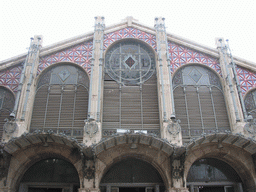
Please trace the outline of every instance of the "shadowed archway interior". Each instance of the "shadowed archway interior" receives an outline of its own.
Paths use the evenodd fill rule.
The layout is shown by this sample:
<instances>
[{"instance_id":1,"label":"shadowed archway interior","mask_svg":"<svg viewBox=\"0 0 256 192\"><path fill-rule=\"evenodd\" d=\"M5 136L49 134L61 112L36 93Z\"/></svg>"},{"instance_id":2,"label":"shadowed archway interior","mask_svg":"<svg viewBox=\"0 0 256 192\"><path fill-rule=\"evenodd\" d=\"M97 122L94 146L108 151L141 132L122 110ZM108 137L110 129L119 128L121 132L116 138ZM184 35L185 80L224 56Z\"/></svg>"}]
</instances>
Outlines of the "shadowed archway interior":
<instances>
[{"instance_id":1,"label":"shadowed archway interior","mask_svg":"<svg viewBox=\"0 0 256 192\"><path fill-rule=\"evenodd\" d=\"M240 177L232 167L226 163L220 160L212 158L204 158L206 159L201 159L195 162L191 167L188 174L187 179L187 183L190 187L190 190L192 187L194 191L205 192L231 192L240 191L239 186L242 182Z\"/></svg>"},{"instance_id":2,"label":"shadowed archway interior","mask_svg":"<svg viewBox=\"0 0 256 192\"><path fill-rule=\"evenodd\" d=\"M25 183L28 192L49 192L56 191L56 192L65 190L69 192L72 189L73 192L77 192L79 187L79 176L77 171L74 166L70 163L62 159L45 159L36 163L29 168L25 173L21 181L22 187Z\"/></svg>"},{"instance_id":3,"label":"shadowed archway interior","mask_svg":"<svg viewBox=\"0 0 256 192\"><path fill-rule=\"evenodd\" d=\"M151 186L153 190L153 186L158 186L160 191L164 191L165 190L164 183L160 175L156 169L150 164L144 161L138 159L132 158L128 158L126 159L121 161L113 165L104 175L101 181L101 190L106 192L106 188L108 185L113 187L118 187L120 191L124 191L128 190L137 191L144 190L144 192L147 187L147 186Z\"/></svg>"}]
</instances>

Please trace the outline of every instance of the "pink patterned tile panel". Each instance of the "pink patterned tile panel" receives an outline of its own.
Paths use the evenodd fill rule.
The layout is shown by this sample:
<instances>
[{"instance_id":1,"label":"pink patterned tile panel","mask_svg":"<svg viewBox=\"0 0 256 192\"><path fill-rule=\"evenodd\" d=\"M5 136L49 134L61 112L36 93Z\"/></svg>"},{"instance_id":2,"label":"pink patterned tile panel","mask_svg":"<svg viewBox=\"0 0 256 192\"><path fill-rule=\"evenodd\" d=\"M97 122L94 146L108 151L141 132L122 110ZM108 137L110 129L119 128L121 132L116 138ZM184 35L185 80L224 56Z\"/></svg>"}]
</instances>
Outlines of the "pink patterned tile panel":
<instances>
[{"instance_id":1,"label":"pink patterned tile panel","mask_svg":"<svg viewBox=\"0 0 256 192\"><path fill-rule=\"evenodd\" d=\"M72 62L77 64L81 66L90 74L92 53L93 45L93 41L89 41L79 45L69 48L53 54L52 55L48 55L44 57L40 58L40 63L38 69L38 74L44 69L49 66L55 63L60 62Z\"/></svg>"},{"instance_id":2,"label":"pink patterned tile panel","mask_svg":"<svg viewBox=\"0 0 256 192\"><path fill-rule=\"evenodd\" d=\"M16 92L17 91L20 79L23 67L22 64L19 64L19 65L12 67L2 71L0 71L0 85L4 86L8 88L14 92Z\"/></svg>"},{"instance_id":3,"label":"pink patterned tile panel","mask_svg":"<svg viewBox=\"0 0 256 192\"><path fill-rule=\"evenodd\" d=\"M212 68L218 73L221 75L221 66L220 68L219 60L216 58L211 57L203 53L199 52L196 51L174 43L169 41L168 44L169 54L171 69L172 74L176 69L182 65L189 63L201 63L206 65Z\"/></svg>"},{"instance_id":4,"label":"pink patterned tile panel","mask_svg":"<svg viewBox=\"0 0 256 192\"><path fill-rule=\"evenodd\" d=\"M121 39L128 38L133 38L141 40L149 44L152 48L156 50L156 36L146 32L133 28L129 27L113 32L109 33L104 35L104 49L105 49L114 42Z\"/></svg>"},{"instance_id":5,"label":"pink patterned tile panel","mask_svg":"<svg viewBox=\"0 0 256 192\"><path fill-rule=\"evenodd\" d=\"M247 69L237 66L237 68L236 66L238 78L240 81L241 90L243 94L243 95L249 90L254 87L256 87L256 72L251 71Z\"/></svg>"}]
</instances>

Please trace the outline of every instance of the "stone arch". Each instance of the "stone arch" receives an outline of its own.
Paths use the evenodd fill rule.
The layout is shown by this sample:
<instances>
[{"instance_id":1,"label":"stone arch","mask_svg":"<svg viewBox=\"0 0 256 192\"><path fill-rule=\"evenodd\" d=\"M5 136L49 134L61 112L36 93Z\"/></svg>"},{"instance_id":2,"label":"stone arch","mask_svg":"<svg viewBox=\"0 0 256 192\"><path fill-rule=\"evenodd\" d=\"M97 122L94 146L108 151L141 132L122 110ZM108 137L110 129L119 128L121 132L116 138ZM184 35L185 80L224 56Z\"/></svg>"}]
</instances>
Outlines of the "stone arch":
<instances>
[{"instance_id":1,"label":"stone arch","mask_svg":"<svg viewBox=\"0 0 256 192\"><path fill-rule=\"evenodd\" d=\"M97 180L100 181L105 173L116 163L127 158L136 158L146 162L150 164L157 170L161 177L164 182L166 189L171 187L171 177L170 172L171 174L170 158L169 156L173 154L173 146L170 145L162 141L151 136L144 135L135 135L126 135L114 137L100 143L96 145L95 150L98 162L98 164L102 169L96 173ZM134 138L134 142L129 142L130 138ZM101 150L102 145L104 145L105 150ZM123 143L122 137L126 137ZM96 186L99 186L100 183L96 183ZM155 145L157 141L159 145ZM112 145L112 142L116 144ZM147 141L148 143L143 142ZM119 143L121 139L121 143Z\"/></svg>"},{"instance_id":2,"label":"stone arch","mask_svg":"<svg viewBox=\"0 0 256 192\"><path fill-rule=\"evenodd\" d=\"M20 182L23 176L28 169L37 162L45 159L52 158L57 158L65 160L71 163L75 168L77 172L79 177L80 183L83 181L82 158L80 153L81 147L75 142L65 137L52 134L30 134L27 136L22 136L16 139L9 141L4 148L8 153L12 155L11 158L10 165L7 178L7 186L11 188L13 191L17 191L19 187Z\"/></svg>"},{"instance_id":3,"label":"stone arch","mask_svg":"<svg viewBox=\"0 0 256 192\"><path fill-rule=\"evenodd\" d=\"M165 185L167 189L169 187L166 173L162 170L164 170L164 167L160 165L156 162L150 157L135 153L130 152L126 152L128 153L121 156L114 158L112 162L108 164L102 172L99 178L100 183L101 181L108 170L112 168L115 164L120 162L129 158L133 158L136 159L141 160L148 163L157 170L164 182L164 186Z\"/></svg>"},{"instance_id":4,"label":"stone arch","mask_svg":"<svg viewBox=\"0 0 256 192\"><path fill-rule=\"evenodd\" d=\"M224 143L220 144L223 146L219 147L217 143L209 143L201 144L196 146L189 150L185 162L184 175L186 179L190 168L193 164L195 162L198 160L205 158L214 158L222 161L226 163L232 167L237 173L240 177L246 189L255 188L256 184L254 180L255 174L253 161L250 153L241 148L230 144Z\"/></svg>"}]
</instances>

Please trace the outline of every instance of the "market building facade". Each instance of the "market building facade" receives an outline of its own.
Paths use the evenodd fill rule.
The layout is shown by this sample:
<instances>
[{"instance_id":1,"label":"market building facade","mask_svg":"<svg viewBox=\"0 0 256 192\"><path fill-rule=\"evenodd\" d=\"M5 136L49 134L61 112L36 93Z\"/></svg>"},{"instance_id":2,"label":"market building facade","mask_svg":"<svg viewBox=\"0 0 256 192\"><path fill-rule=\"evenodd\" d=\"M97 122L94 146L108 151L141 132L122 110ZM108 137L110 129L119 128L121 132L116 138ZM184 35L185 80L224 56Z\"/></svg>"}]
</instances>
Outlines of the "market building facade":
<instances>
[{"instance_id":1,"label":"market building facade","mask_svg":"<svg viewBox=\"0 0 256 192\"><path fill-rule=\"evenodd\" d=\"M166 32L165 19L161 17L155 19L155 27L148 27L129 16L117 25L105 27L104 17L95 17L95 26L93 32L46 47L42 47L43 37L36 35L31 41L28 53L0 62L0 105L1 109L0 124L1 151L0 156L0 190L6 192L88 192L92 191L113 192L135 191L140 192L223 192L256 192L256 127L254 119L256 115L256 64L251 62L232 56L228 43L222 38L216 38L216 49L209 48Z\"/></svg>"}]
</instances>

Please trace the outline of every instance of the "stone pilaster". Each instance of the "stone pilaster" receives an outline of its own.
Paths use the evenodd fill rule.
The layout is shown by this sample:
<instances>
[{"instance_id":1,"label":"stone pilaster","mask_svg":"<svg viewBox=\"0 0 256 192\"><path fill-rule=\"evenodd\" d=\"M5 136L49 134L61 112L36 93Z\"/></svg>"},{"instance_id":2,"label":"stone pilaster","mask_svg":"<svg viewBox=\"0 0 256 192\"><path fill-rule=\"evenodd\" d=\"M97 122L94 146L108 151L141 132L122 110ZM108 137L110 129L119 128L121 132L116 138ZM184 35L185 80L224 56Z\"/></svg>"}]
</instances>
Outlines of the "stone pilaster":
<instances>
[{"instance_id":1,"label":"stone pilaster","mask_svg":"<svg viewBox=\"0 0 256 192\"><path fill-rule=\"evenodd\" d=\"M21 135L25 132L28 132L32 114L32 110L34 99L36 87L35 78L37 73L37 69L39 64L39 53L40 49L42 46L42 36L36 35L35 34L34 38L31 38L31 42L26 59L23 65L23 68L17 93L15 103L14 109L10 116L11 117L13 122L12 122L16 127L16 131L11 134L9 134L5 133L3 137L3 141L6 142L12 137L17 137Z\"/></svg>"},{"instance_id":2,"label":"stone pilaster","mask_svg":"<svg viewBox=\"0 0 256 192\"><path fill-rule=\"evenodd\" d=\"M103 84L103 46L104 30L105 26L104 21L104 17L98 17L100 16L96 17L95 18L95 24L93 44L93 52L91 66L90 86L89 93L88 116L86 124L85 123L85 128L84 143L88 146L95 143L99 142L102 136L101 134L102 122L102 106Z\"/></svg>"},{"instance_id":3,"label":"stone pilaster","mask_svg":"<svg viewBox=\"0 0 256 192\"><path fill-rule=\"evenodd\" d=\"M165 27L165 19L161 17L157 17L159 18L155 18L155 25L157 45L157 65L156 65L158 81L158 89L159 107L160 113L161 133L161 137L169 141L174 144L182 145L182 141L180 128L179 123L176 119L175 114L174 102L173 98L172 79L170 69L170 65L168 53L167 37Z\"/></svg>"},{"instance_id":4,"label":"stone pilaster","mask_svg":"<svg viewBox=\"0 0 256 192\"><path fill-rule=\"evenodd\" d=\"M226 102L226 104L230 121L231 129L232 132L235 133L243 132L244 121L243 117L243 113L240 102L238 92L235 81L234 80L234 74L232 70L231 61L228 55L227 51L227 47L223 38L216 38L216 44L219 54L220 58L219 59L220 62L223 79L223 90Z\"/></svg>"}]
</instances>

